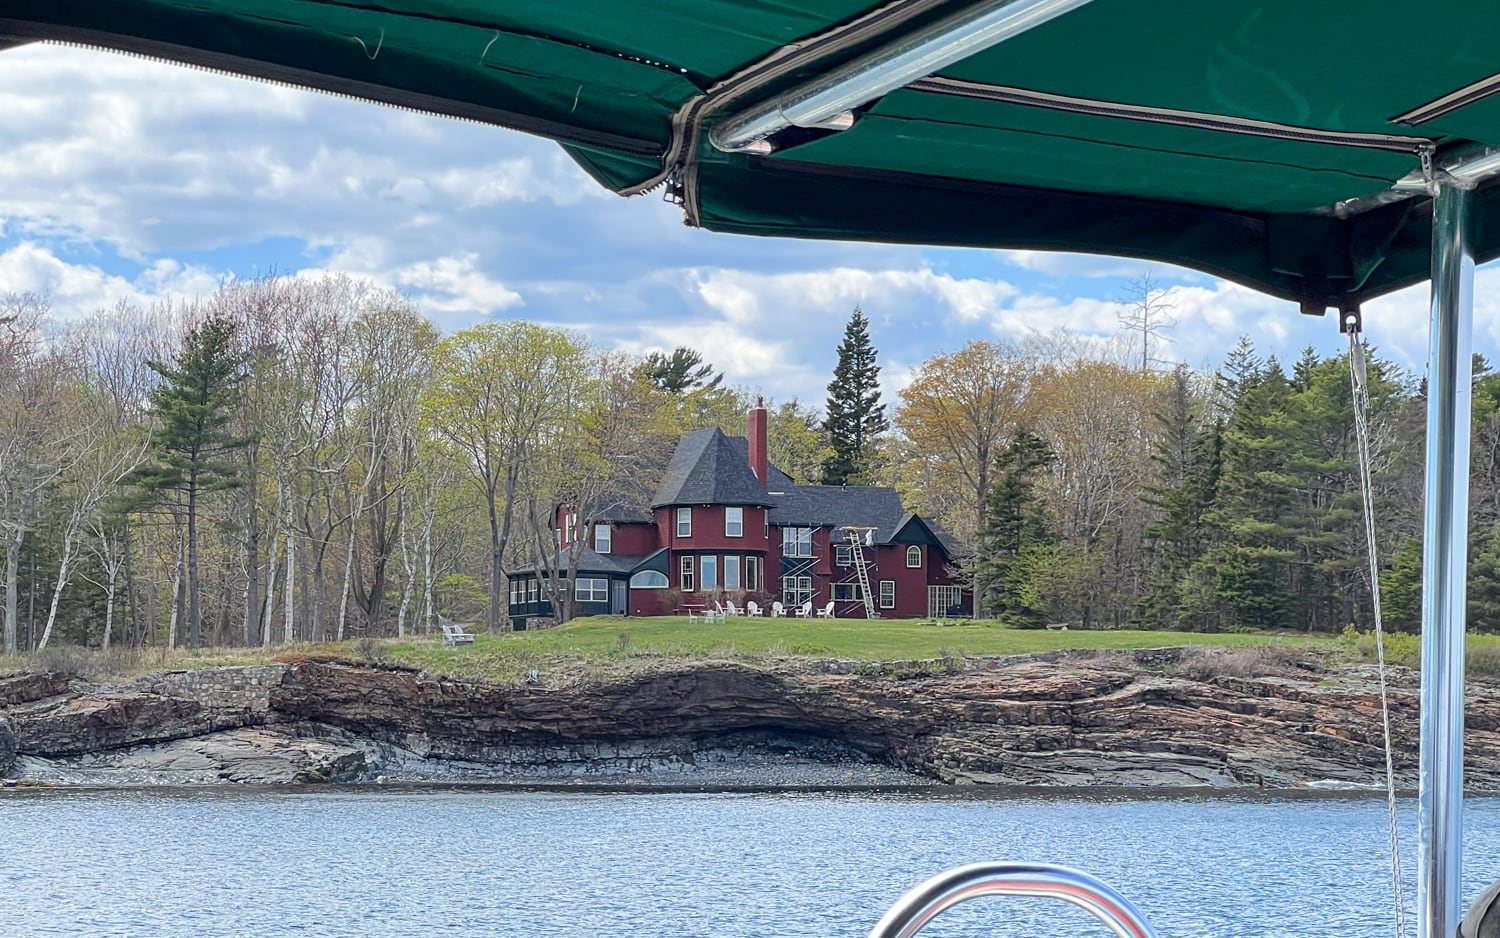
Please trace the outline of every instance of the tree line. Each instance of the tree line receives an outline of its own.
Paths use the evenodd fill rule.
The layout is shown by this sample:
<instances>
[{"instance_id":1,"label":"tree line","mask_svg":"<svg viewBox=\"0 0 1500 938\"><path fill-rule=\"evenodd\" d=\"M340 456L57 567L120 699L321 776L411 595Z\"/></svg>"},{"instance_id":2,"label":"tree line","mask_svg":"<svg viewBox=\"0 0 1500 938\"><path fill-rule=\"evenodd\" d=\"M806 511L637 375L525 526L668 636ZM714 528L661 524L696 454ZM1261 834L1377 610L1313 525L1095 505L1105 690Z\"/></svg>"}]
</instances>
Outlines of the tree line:
<instances>
[{"instance_id":1,"label":"tree line","mask_svg":"<svg viewBox=\"0 0 1500 938\"><path fill-rule=\"evenodd\" d=\"M585 336L532 323L491 321L444 336L407 298L343 276L230 282L206 300L144 308L124 302L75 322L56 322L41 295L0 295L0 542L4 548L4 652L73 644L249 645L432 633L440 616L504 627L508 575L520 566L542 566L560 618L573 611L568 579L594 518L623 506L644 507L681 433L712 425L739 434L757 393L732 386L693 348L638 357L590 345ZM768 402L771 460L799 482L894 485L909 509L935 517L970 548L959 564L977 590L979 612L1024 625L1063 621L1089 627L1338 629L1370 621L1347 360L1306 352L1288 369L1243 340L1214 371L1165 367L1149 353L1169 304L1147 286L1136 337L1099 345L1058 333L1015 344L978 340L920 364L889 410L881 401L877 356L862 309L850 316L822 410L795 399ZM1414 629L1419 616L1422 393L1419 381L1372 355L1370 390L1386 616L1393 627ZM1473 619L1476 628L1500 627L1500 379L1481 364L1475 388ZM557 504L582 506L568 521L579 529L561 554L553 522Z\"/></svg>"}]
</instances>

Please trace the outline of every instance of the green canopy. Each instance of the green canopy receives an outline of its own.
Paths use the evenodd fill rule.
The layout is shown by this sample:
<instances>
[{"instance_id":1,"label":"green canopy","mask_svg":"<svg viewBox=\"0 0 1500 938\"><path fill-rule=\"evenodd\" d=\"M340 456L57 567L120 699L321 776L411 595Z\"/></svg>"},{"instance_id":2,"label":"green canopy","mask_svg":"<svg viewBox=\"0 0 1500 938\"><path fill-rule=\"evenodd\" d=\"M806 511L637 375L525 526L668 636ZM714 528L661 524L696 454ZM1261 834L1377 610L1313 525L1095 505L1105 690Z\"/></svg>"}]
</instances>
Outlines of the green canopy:
<instances>
[{"instance_id":1,"label":"green canopy","mask_svg":"<svg viewBox=\"0 0 1500 938\"><path fill-rule=\"evenodd\" d=\"M1432 210L1424 182L1500 138L1500 4L1436 0L1417 7L1389 2L1140 0L1051 0L892 0L548 0L0 0L0 45L40 39L123 51L513 128L556 139L598 182L626 195L665 186L694 226L747 234L1121 254L1189 265L1300 303L1310 311L1345 307L1428 277ZM960 44L975 31L974 17L1033 6L1044 13L989 47L968 49L935 72L920 70L831 117L778 127L732 148L722 138L768 101L798 102L829 75L888 59L915 36ZM1479 182L1473 238L1479 261L1500 255L1500 227L1482 222L1500 192Z\"/></svg>"}]
</instances>

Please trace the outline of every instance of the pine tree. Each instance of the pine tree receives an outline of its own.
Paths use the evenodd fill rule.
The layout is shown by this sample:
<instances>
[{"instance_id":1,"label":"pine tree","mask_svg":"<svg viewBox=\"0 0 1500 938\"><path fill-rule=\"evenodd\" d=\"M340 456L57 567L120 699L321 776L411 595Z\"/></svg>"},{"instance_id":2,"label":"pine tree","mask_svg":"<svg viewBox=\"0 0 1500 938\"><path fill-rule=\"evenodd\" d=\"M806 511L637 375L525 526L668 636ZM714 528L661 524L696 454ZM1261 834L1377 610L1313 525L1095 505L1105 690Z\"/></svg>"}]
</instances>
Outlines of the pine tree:
<instances>
[{"instance_id":1,"label":"pine tree","mask_svg":"<svg viewBox=\"0 0 1500 938\"><path fill-rule=\"evenodd\" d=\"M640 366L647 379L660 390L676 395L682 395L697 389L711 390L718 387L724 378L722 372L716 373L712 365L704 362L701 352L685 347L679 346L669 355L658 352L651 352Z\"/></svg>"},{"instance_id":2,"label":"pine tree","mask_svg":"<svg viewBox=\"0 0 1500 938\"><path fill-rule=\"evenodd\" d=\"M979 549L973 569L976 591L982 594L985 606L998 616L1005 616L1024 625L1041 625L1046 609L1040 598L1045 591L1038 588L1037 577L1048 569L1052 545L1056 539L1035 488L1039 474L1054 462L1055 455L1046 441L1021 427L995 462L999 477L988 493L985 525L979 536Z\"/></svg>"},{"instance_id":3,"label":"pine tree","mask_svg":"<svg viewBox=\"0 0 1500 938\"><path fill-rule=\"evenodd\" d=\"M1193 396L1189 372L1181 366L1173 375L1166 395L1165 408L1156 414L1157 432L1151 457L1157 468L1157 483L1146 491L1144 502L1157 512L1157 520L1144 531L1153 554L1149 590L1140 605L1147 627L1176 626L1184 619L1181 595L1184 578L1206 549L1209 526L1205 518L1216 501L1222 467L1223 427L1219 421L1203 426L1202 402Z\"/></svg>"},{"instance_id":4,"label":"pine tree","mask_svg":"<svg viewBox=\"0 0 1500 938\"><path fill-rule=\"evenodd\" d=\"M867 321L860 307L855 307L838 348L838 359L833 380L829 385L824 428L834 452L823 464L823 483L830 485L840 485L863 480L869 471L874 439L889 429L878 385L879 367L876 363L877 350L871 344Z\"/></svg>"},{"instance_id":5,"label":"pine tree","mask_svg":"<svg viewBox=\"0 0 1500 938\"><path fill-rule=\"evenodd\" d=\"M165 380L151 395L151 410L157 422L151 441L156 461L141 468L131 478L143 499L157 499L166 493L175 493L180 497L187 528L188 618L191 648L201 647L201 613L198 559L198 526L202 495L235 487L239 482L236 467L227 458L250 441L232 434L230 427L242 382L241 357L233 348L234 324L225 318L211 318L191 331L173 365L152 361L147 364Z\"/></svg>"}]
</instances>

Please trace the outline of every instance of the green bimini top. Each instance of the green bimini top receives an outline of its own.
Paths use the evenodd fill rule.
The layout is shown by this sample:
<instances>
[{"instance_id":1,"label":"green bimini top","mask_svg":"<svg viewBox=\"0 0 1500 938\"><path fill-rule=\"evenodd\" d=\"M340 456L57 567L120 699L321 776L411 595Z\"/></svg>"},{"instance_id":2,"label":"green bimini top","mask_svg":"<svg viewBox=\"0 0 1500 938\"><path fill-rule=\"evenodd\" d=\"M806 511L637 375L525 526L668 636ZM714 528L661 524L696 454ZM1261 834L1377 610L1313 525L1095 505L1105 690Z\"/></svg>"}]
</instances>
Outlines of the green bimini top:
<instances>
[{"instance_id":1,"label":"green bimini top","mask_svg":"<svg viewBox=\"0 0 1500 938\"><path fill-rule=\"evenodd\" d=\"M309 0L0 0L0 48L39 39L109 49L302 86L538 134L558 141L599 183L628 196L665 186L692 225L741 234L1100 253L1149 258L1195 268L1301 303L1307 311L1344 308L1428 277L1432 180L1447 167L1485 159L1500 133L1500 3L1432 0L1420 7L1383 0L1221 0L892 0ZM897 75L897 79L824 115L776 120L844 73ZM1500 223L1486 222L1500 189L1478 180L1473 241L1478 260L1500 257ZM1032 17L992 45L974 42L987 16ZM903 50L921 40L952 53L902 73ZM774 119L747 137L733 135L769 111Z\"/></svg>"}]
</instances>

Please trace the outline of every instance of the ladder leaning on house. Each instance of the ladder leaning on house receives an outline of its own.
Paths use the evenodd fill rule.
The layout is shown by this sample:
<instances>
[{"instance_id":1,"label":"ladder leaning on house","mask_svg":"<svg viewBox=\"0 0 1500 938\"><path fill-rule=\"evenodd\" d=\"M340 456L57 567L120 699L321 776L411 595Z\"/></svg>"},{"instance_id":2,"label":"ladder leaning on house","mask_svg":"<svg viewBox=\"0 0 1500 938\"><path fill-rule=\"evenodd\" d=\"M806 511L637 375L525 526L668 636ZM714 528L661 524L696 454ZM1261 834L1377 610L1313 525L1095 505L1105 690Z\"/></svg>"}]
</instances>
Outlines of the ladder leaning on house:
<instances>
[{"instance_id":1,"label":"ladder leaning on house","mask_svg":"<svg viewBox=\"0 0 1500 938\"><path fill-rule=\"evenodd\" d=\"M846 542L850 549L852 564L855 570L856 580L859 590L857 602L863 604L866 619L879 619L880 613L872 600L867 560L864 554L864 547L873 544L874 527L843 526Z\"/></svg>"}]
</instances>

